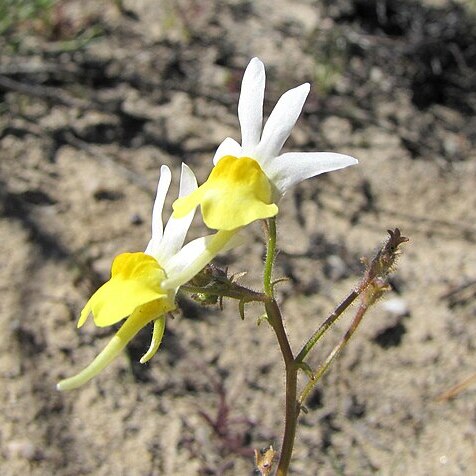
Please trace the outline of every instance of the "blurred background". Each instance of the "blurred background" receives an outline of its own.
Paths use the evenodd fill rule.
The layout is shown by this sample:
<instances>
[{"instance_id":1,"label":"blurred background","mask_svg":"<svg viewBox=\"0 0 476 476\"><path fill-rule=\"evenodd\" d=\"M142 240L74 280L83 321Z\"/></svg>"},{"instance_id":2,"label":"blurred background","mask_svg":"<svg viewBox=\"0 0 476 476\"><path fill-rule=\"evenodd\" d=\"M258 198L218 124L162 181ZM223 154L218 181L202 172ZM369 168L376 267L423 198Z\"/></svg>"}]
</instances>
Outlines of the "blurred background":
<instances>
[{"instance_id":1,"label":"blurred background","mask_svg":"<svg viewBox=\"0 0 476 476\"><path fill-rule=\"evenodd\" d=\"M223 311L180 298L182 312L169 322L161 351L145 366L137 362L148 346L151 329L145 329L109 368L85 387L64 395L55 390L56 381L80 371L104 346L116 330L95 328L91 321L78 332L75 321L91 293L108 278L112 258L121 252L144 250L149 238L153 196L162 163L171 166L176 185L182 160L192 167L201 182L207 177L215 149L227 135L240 140L236 110L243 70L254 55L267 66L266 115L284 91L308 80L312 86L304 111L284 149L343 152L359 158L358 166L306 181L284 197L278 223L280 252L275 275L290 278L278 290L292 346L296 351L357 282L362 271L360 257L372 255L385 238L387 229L398 226L410 239L392 281L393 290L369 314L346 351L310 397L307 414L301 415L291 475L468 475L476 472L476 385L469 385L449 398L439 395L476 373L475 141L476 137L476 5L474 1L421 0L254 1L158 0L0 0L0 348L0 466L4 475L254 475L252 450L272 444L279 448L283 422L283 368L274 335L266 325L255 326L262 309L251 306L242 322L235 302L225 302ZM250 271L240 282L259 289L263 249L262 230L257 223L250 228L251 243L217 260L232 273ZM310 363L318 366L350 322L344 317L313 355ZM191 237L207 232L197 218Z\"/></svg>"}]
</instances>

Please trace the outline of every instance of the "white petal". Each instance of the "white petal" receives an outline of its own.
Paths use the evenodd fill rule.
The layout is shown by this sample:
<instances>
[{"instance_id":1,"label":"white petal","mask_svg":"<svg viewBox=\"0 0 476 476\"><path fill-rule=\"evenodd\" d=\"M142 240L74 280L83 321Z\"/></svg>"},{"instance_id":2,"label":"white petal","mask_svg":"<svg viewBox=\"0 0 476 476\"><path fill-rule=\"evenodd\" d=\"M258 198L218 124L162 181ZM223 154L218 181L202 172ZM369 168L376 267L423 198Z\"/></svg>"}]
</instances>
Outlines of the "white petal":
<instances>
[{"instance_id":1,"label":"white petal","mask_svg":"<svg viewBox=\"0 0 476 476\"><path fill-rule=\"evenodd\" d=\"M179 197L187 196L195 190L196 190L198 186L196 177L192 170L184 163L182 163L180 184L179 189Z\"/></svg>"},{"instance_id":2,"label":"white petal","mask_svg":"<svg viewBox=\"0 0 476 476\"><path fill-rule=\"evenodd\" d=\"M157 188L157 192L152 214L152 237L146 249L145 253L152 255L159 245L163 235L163 230L162 213L166 197L171 181L171 170L163 164L160 171L160 177Z\"/></svg>"},{"instance_id":3,"label":"white petal","mask_svg":"<svg viewBox=\"0 0 476 476\"><path fill-rule=\"evenodd\" d=\"M179 251L184 242L187 233L189 229L195 213L195 209L184 217L178 219L171 216L165 228L162 239L158 245L153 251L153 255L162 266L165 266L168 260ZM182 163L182 167L179 194L179 198L185 196L191 193L198 187L196 178L193 172L186 164Z\"/></svg>"},{"instance_id":4,"label":"white petal","mask_svg":"<svg viewBox=\"0 0 476 476\"><path fill-rule=\"evenodd\" d=\"M305 83L284 93L278 101L267 121L264 128L261 140L256 150L257 159L261 159L260 163L277 156L291 132L301 112L310 89L309 83Z\"/></svg>"},{"instance_id":5,"label":"white petal","mask_svg":"<svg viewBox=\"0 0 476 476\"><path fill-rule=\"evenodd\" d=\"M162 282L162 289L175 289L189 281L207 265L218 253L226 251L243 243L244 239L243 234L237 233L237 229L230 231L220 231L215 234L193 240L182 248L172 259L170 259L165 270L167 274L168 278Z\"/></svg>"},{"instance_id":6,"label":"white petal","mask_svg":"<svg viewBox=\"0 0 476 476\"><path fill-rule=\"evenodd\" d=\"M228 136L219 146L216 151L213 160L213 164L216 165L220 159L225 156L230 155L236 157L242 157L242 148L238 142Z\"/></svg>"},{"instance_id":7,"label":"white petal","mask_svg":"<svg viewBox=\"0 0 476 476\"><path fill-rule=\"evenodd\" d=\"M258 144L261 135L263 111L263 106L265 83L265 71L264 64L257 58L253 58L247 67L243 77L240 96L238 106L238 116L241 127L242 141L242 146L244 150L255 148Z\"/></svg>"},{"instance_id":8,"label":"white petal","mask_svg":"<svg viewBox=\"0 0 476 476\"><path fill-rule=\"evenodd\" d=\"M358 163L357 159L346 155L328 152L289 152L281 155L275 158L267 164L264 171L281 193L283 193L297 183L306 179L323 173L332 171L347 167Z\"/></svg>"}]
</instances>

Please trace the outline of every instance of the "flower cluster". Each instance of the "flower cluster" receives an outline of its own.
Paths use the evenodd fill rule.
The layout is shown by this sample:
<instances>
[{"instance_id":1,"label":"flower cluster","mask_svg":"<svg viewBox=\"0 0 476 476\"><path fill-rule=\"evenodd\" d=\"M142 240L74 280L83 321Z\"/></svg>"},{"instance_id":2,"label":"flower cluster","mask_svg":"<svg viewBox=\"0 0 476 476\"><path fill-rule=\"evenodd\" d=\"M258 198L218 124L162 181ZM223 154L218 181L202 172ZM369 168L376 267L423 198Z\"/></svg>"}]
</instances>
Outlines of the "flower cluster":
<instances>
[{"instance_id":1,"label":"flower cluster","mask_svg":"<svg viewBox=\"0 0 476 476\"><path fill-rule=\"evenodd\" d=\"M190 280L219 253L241 244L240 230L251 222L276 216L280 199L292 186L307 178L356 164L358 160L345 155L327 152L280 152L299 116L310 88L308 83L287 91L279 100L263 128L263 106L265 83L264 64L256 57L249 63L244 75L238 107L238 115L241 127L242 145L230 138L226 138L216 151L211 172L207 180L199 187L192 171L183 163L181 174L179 196L173 204L173 213L164 229L162 219L165 200L171 181L171 173L168 167L162 165L152 217L152 236L144 252L122 253L113 260L111 271L111 278L93 294L81 312L78 327L82 326L91 313L97 327L109 326L124 320L123 324L102 352L83 370L74 376L58 383L58 390L68 390L77 388L98 374L118 356L130 340L147 324L153 323L151 346L141 359L141 363L147 362L158 350L164 333L167 313L175 309L175 297L179 288ZM198 205L205 225L217 232L183 244Z\"/></svg>"}]
</instances>

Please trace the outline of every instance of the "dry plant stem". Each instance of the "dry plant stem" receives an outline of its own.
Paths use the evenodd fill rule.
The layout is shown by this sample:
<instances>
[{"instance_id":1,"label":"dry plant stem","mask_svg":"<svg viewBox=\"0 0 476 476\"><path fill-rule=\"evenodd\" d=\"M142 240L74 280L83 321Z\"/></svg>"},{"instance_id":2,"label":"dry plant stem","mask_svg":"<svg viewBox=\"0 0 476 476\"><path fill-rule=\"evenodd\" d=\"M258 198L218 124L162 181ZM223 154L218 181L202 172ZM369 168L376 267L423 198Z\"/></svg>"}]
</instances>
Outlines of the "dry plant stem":
<instances>
[{"instance_id":1,"label":"dry plant stem","mask_svg":"<svg viewBox=\"0 0 476 476\"><path fill-rule=\"evenodd\" d=\"M455 385L448 390L439 395L436 399L436 401L441 402L449 400L455 397L464 390L471 385L476 382L476 374L473 374L461 382Z\"/></svg>"},{"instance_id":2,"label":"dry plant stem","mask_svg":"<svg viewBox=\"0 0 476 476\"><path fill-rule=\"evenodd\" d=\"M240 301L240 310L245 303L254 301L264 303L267 319L276 334L285 365L286 387L286 403L285 426L279 461L276 472L277 476L287 476L292 455L298 418L306 398L332 363L348 343L358 327L367 311L389 288L387 277L394 267L397 258L400 254L399 246L409 240L402 236L399 229L388 230L389 237L372 260L362 259L366 266L366 270L360 283L328 317L314 333L295 358L290 345L284 326L282 314L274 297L272 276L274 260L276 255L276 223L274 217L264 224L267 236L266 257L263 277L265 293L256 292L239 285L227 276L226 272L207 274L204 280L182 286L182 290L189 292L220 297L230 297ZM318 369L314 372L303 362L309 352L339 318L360 295L361 300L350 326L345 334ZM310 380L297 399L297 376L300 368L310 372ZM245 312L240 312L243 318Z\"/></svg>"},{"instance_id":3,"label":"dry plant stem","mask_svg":"<svg viewBox=\"0 0 476 476\"><path fill-rule=\"evenodd\" d=\"M300 352L296 358L296 362L302 363L310 351L314 346L333 324L341 317L344 312L355 300L359 295L359 291L353 290L336 309L332 313L323 323L311 337L303 347Z\"/></svg>"},{"instance_id":4,"label":"dry plant stem","mask_svg":"<svg viewBox=\"0 0 476 476\"><path fill-rule=\"evenodd\" d=\"M352 291L324 322L310 338L303 347L296 358L296 362L302 363L307 355L325 333L354 301L358 296L363 294L370 288L371 293L367 297L367 303L375 302L376 296L379 296L386 290L384 277L390 273L397 257L400 253L398 247L403 243L407 242L408 238L404 237L400 234L400 230L397 228L394 230L388 230L389 236L384 245L373 259L367 263L367 268L361 281L357 288ZM375 296L370 299L369 296ZM364 306L363 302L360 307Z\"/></svg>"},{"instance_id":5,"label":"dry plant stem","mask_svg":"<svg viewBox=\"0 0 476 476\"><path fill-rule=\"evenodd\" d=\"M348 343L358 327L368 309L368 305L362 304L359 307L349 328L337 345L335 346L321 366L314 373L311 379L302 391L298 401L299 406L298 409L298 414L305 401L309 394L332 363Z\"/></svg>"}]
</instances>

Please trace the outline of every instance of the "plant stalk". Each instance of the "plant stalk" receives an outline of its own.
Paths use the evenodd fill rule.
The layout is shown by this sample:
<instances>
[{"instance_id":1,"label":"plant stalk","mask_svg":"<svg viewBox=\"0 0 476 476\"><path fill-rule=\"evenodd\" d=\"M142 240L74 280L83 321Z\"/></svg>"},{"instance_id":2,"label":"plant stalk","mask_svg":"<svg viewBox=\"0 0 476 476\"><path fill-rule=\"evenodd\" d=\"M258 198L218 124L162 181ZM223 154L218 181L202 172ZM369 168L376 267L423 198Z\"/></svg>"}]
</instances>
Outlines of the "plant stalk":
<instances>
[{"instance_id":1,"label":"plant stalk","mask_svg":"<svg viewBox=\"0 0 476 476\"><path fill-rule=\"evenodd\" d=\"M285 404L285 427L276 476L284 476L287 474L291 459L295 437L298 413L297 390L297 377L298 369L284 327L281 313L276 301L273 299L265 303L265 307L269 322L276 334L283 358L285 366L286 389Z\"/></svg>"},{"instance_id":2,"label":"plant stalk","mask_svg":"<svg viewBox=\"0 0 476 476\"><path fill-rule=\"evenodd\" d=\"M321 325L317 330L309 339L303 347L296 358L296 362L300 363L304 361L305 358L311 350L320 339L327 331L341 316L344 312L355 300L359 295L359 291L353 289L346 298L342 302L328 317Z\"/></svg>"},{"instance_id":3,"label":"plant stalk","mask_svg":"<svg viewBox=\"0 0 476 476\"><path fill-rule=\"evenodd\" d=\"M276 253L276 220L273 216L272 218L268 219L267 223L268 237L267 235L266 257L264 271L264 291L267 296L273 298L272 271Z\"/></svg>"},{"instance_id":4,"label":"plant stalk","mask_svg":"<svg viewBox=\"0 0 476 476\"><path fill-rule=\"evenodd\" d=\"M274 291L272 281L272 276L273 266L276 254L276 221L274 217L267 220L267 239L266 256L263 279L264 283L264 291L268 299L265 303L265 308L268 320L276 335L284 361L285 367L286 390L285 399L285 426L279 460L276 472L276 476L283 476L287 475L292 455L296 431L298 411L297 392L297 376L298 370L290 344L284 327L282 314L274 297Z\"/></svg>"},{"instance_id":5,"label":"plant stalk","mask_svg":"<svg viewBox=\"0 0 476 476\"><path fill-rule=\"evenodd\" d=\"M298 401L298 413L305 401L311 391L332 363L348 343L360 324L364 316L368 309L368 305L362 304L359 307L349 328L339 342L332 350L323 363L314 373L311 379L302 391Z\"/></svg>"}]
</instances>

